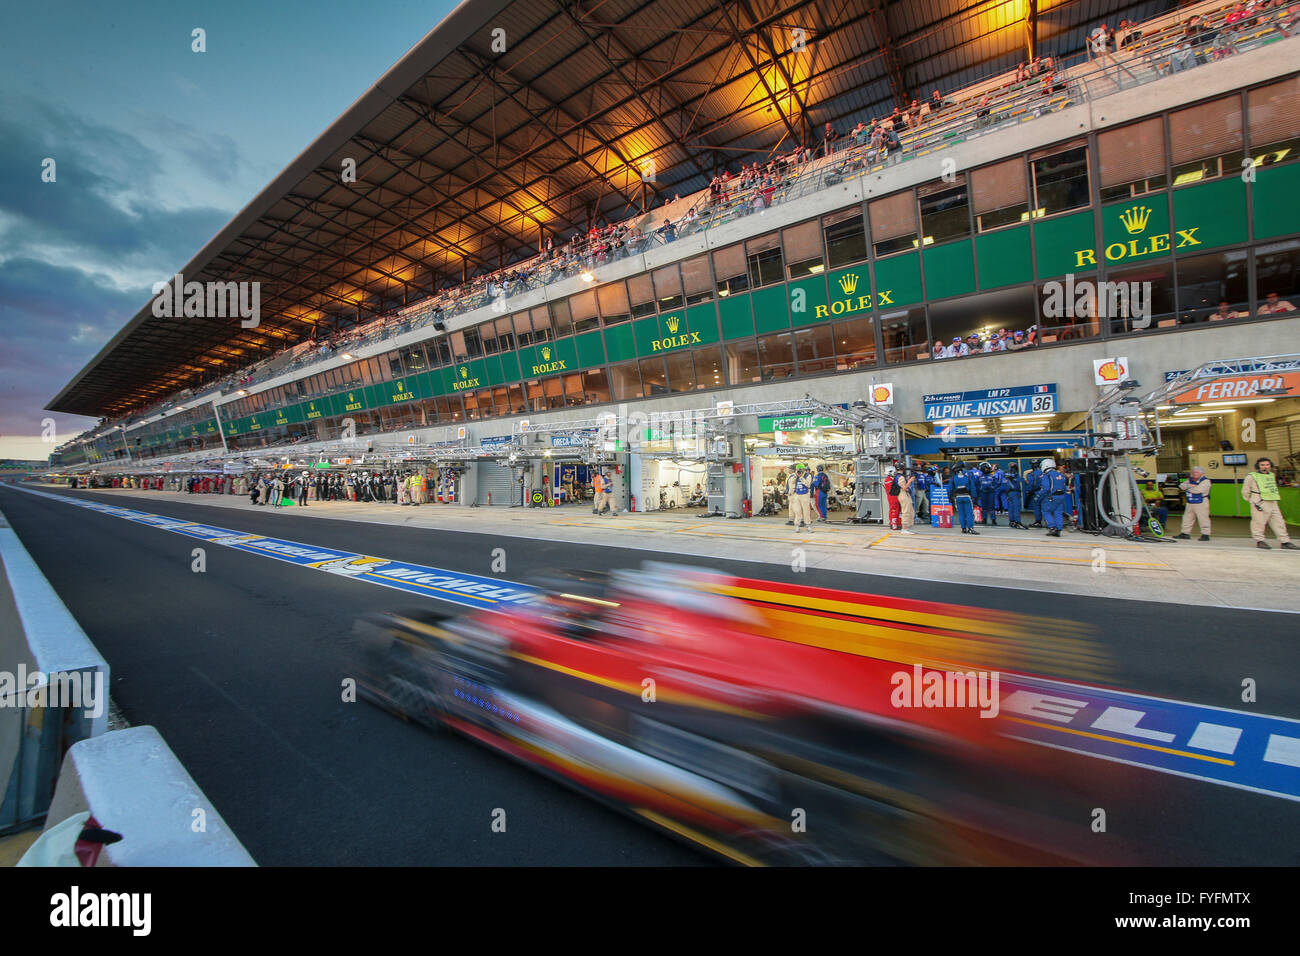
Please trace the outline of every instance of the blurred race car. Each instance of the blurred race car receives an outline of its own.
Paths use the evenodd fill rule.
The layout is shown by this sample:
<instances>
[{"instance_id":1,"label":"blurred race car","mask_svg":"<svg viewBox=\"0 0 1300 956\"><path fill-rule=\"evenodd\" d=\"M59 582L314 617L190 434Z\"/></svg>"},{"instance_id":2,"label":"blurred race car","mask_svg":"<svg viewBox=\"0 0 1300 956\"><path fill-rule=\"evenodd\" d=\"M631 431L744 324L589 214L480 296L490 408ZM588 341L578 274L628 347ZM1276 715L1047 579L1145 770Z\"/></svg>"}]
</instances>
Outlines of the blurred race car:
<instances>
[{"instance_id":1,"label":"blurred race car","mask_svg":"<svg viewBox=\"0 0 1300 956\"><path fill-rule=\"evenodd\" d=\"M891 701L901 664L943 667L970 648L1007 644L941 634L945 626L930 620L861 625L834 608L837 592L804 587L790 601L768 600L747 581L688 568L648 563L639 570L572 574L540 582L535 602L506 611L451 615L428 610L374 615L357 623L364 659L359 686L368 700L433 727L449 727L715 853L745 864L1050 864L1074 862L1059 850L1055 822L1036 813L1032 793L1044 785L1025 756L972 707L901 710ZM872 635L854 644L849 625Z\"/></svg>"}]
</instances>

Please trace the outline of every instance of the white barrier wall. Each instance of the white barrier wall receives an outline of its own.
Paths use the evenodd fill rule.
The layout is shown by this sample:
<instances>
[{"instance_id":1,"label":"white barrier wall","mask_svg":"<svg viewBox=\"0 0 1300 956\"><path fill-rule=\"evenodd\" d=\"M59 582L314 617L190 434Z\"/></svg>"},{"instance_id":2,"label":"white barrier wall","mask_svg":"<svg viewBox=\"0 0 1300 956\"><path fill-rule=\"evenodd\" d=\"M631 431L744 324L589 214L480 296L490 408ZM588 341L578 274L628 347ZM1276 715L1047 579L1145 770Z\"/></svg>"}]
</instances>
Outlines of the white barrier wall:
<instances>
[{"instance_id":1,"label":"white barrier wall","mask_svg":"<svg viewBox=\"0 0 1300 956\"><path fill-rule=\"evenodd\" d=\"M114 731L72 745L65 758L44 828L46 832L73 815L89 811L102 828L121 834L121 841L104 847L97 866L256 866L252 858L196 784L154 727L140 726Z\"/></svg>"}]
</instances>

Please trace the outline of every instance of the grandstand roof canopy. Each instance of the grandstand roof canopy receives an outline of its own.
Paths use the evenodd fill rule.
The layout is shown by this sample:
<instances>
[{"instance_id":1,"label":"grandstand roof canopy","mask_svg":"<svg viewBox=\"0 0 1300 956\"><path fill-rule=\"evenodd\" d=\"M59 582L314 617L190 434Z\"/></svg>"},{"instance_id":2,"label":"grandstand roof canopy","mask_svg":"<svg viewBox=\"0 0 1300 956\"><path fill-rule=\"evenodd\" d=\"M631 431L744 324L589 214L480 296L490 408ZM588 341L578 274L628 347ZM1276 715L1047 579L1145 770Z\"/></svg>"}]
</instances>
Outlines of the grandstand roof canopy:
<instances>
[{"instance_id":1,"label":"grandstand roof canopy","mask_svg":"<svg viewBox=\"0 0 1300 956\"><path fill-rule=\"evenodd\" d=\"M1032 22L1039 54L1060 55L1078 50L1096 23L1149 17L1175 5L1171 0L613 0L465 0L307 148L181 269L186 281L260 281L260 326L244 330L239 319L155 318L149 302L48 405L54 411L116 417L337 325L347 324L536 253L543 235L562 240L598 221L617 221L664 200L704 188L715 170L818 139L826 121L840 126L886 113L905 97L955 90L1026 60ZM347 159L356 161L356 182L342 181Z\"/></svg>"}]
</instances>

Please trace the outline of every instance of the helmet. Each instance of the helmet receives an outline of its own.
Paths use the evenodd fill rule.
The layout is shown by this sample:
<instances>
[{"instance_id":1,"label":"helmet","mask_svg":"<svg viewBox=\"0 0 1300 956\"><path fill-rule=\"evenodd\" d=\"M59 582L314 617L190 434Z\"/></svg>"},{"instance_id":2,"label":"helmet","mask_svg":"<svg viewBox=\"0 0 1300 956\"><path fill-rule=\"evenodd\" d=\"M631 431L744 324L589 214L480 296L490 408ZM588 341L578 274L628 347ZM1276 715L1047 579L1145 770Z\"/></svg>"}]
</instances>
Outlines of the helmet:
<instances>
[{"instance_id":1,"label":"helmet","mask_svg":"<svg viewBox=\"0 0 1300 956\"><path fill-rule=\"evenodd\" d=\"M979 465L979 469L982 473L987 474L992 473L992 467L990 463L986 462L981 462Z\"/></svg>"},{"instance_id":2,"label":"helmet","mask_svg":"<svg viewBox=\"0 0 1300 956\"><path fill-rule=\"evenodd\" d=\"M886 475L891 476L895 474L896 470L894 466L892 464L886 468Z\"/></svg>"},{"instance_id":3,"label":"helmet","mask_svg":"<svg viewBox=\"0 0 1300 956\"><path fill-rule=\"evenodd\" d=\"M1040 468L1044 471L1057 468L1055 460L1050 458L1046 458L1042 460Z\"/></svg>"}]
</instances>

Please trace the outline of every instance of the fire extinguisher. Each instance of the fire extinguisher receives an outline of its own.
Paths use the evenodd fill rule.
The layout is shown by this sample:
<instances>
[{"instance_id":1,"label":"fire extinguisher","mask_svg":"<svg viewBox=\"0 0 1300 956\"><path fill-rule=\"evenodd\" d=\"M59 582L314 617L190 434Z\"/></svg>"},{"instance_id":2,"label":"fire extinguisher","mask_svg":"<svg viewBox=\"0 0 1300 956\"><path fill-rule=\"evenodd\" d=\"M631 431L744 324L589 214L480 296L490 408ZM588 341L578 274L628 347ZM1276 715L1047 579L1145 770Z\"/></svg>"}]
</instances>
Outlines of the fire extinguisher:
<instances>
[{"instance_id":1,"label":"fire extinguisher","mask_svg":"<svg viewBox=\"0 0 1300 956\"><path fill-rule=\"evenodd\" d=\"M636 512L637 508L637 500L635 495L631 495L630 500L630 505L629 512Z\"/></svg>"},{"instance_id":2,"label":"fire extinguisher","mask_svg":"<svg viewBox=\"0 0 1300 956\"><path fill-rule=\"evenodd\" d=\"M743 514L746 519L752 517L751 505L751 501L748 497L743 500Z\"/></svg>"}]
</instances>

